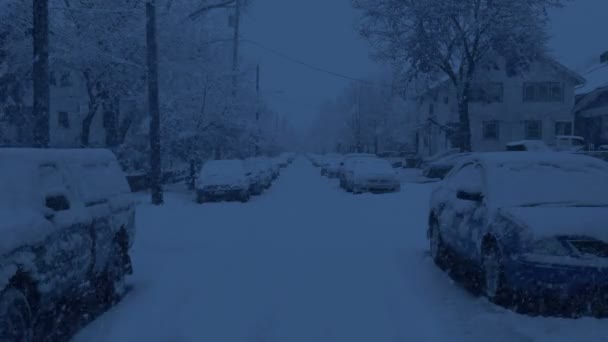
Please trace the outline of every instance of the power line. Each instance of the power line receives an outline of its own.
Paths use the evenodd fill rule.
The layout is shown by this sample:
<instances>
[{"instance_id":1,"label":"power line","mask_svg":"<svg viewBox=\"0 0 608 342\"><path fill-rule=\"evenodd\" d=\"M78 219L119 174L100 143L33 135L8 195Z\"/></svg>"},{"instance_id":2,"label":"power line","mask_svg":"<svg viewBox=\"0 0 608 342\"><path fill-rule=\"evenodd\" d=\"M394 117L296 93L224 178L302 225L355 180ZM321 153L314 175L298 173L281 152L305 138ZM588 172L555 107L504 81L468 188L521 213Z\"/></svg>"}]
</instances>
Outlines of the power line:
<instances>
[{"instance_id":1,"label":"power line","mask_svg":"<svg viewBox=\"0 0 608 342\"><path fill-rule=\"evenodd\" d=\"M331 75L335 77L357 82L378 86L393 88L392 85L378 83L358 78L353 77L346 75L310 64L301 60L297 59L275 49L266 46L256 41L249 39L242 39L243 42L251 44L291 62L304 66L315 71Z\"/></svg>"}]
</instances>

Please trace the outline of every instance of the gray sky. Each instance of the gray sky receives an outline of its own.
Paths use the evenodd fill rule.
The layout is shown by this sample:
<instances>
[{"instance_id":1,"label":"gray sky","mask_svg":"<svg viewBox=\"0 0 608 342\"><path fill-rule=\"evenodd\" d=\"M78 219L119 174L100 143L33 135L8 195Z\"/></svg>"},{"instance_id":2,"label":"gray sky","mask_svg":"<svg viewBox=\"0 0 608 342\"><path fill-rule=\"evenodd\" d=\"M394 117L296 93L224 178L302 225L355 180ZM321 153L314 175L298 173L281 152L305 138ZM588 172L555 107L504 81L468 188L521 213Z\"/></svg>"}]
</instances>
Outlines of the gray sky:
<instances>
[{"instance_id":1,"label":"gray sky","mask_svg":"<svg viewBox=\"0 0 608 342\"><path fill-rule=\"evenodd\" d=\"M354 77L365 77L377 73L381 68L369 59L370 50L366 42L359 38L354 28L356 13L350 6L350 0L254 0L254 5L245 16L242 33L244 37L254 40L290 56L319 67ZM261 64L261 86L273 108L287 115L291 121L299 126L307 125L316 115L318 105L325 99L331 99L339 93L348 81L311 70L303 66L295 64L263 50L245 43L243 50L246 56ZM608 21L605 16L608 11L608 0L573 0L566 8L552 11L550 30L553 36L550 46L553 55L565 65L576 68L597 57L601 51L608 50Z\"/></svg>"}]
</instances>

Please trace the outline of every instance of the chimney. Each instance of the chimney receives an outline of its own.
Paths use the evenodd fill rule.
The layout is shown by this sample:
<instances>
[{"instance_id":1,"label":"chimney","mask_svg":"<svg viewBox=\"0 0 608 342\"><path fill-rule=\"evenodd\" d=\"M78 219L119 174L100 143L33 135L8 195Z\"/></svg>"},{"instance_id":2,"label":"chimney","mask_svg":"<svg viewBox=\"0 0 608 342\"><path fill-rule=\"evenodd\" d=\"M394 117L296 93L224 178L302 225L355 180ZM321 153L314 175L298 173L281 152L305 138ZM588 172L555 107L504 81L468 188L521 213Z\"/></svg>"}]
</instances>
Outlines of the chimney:
<instances>
[{"instance_id":1,"label":"chimney","mask_svg":"<svg viewBox=\"0 0 608 342\"><path fill-rule=\"evenodd\" d=\"M600 63L603 64L605 63L608 64L608 51L605 52L600 55Z\"/></svg>"}]
</instances>

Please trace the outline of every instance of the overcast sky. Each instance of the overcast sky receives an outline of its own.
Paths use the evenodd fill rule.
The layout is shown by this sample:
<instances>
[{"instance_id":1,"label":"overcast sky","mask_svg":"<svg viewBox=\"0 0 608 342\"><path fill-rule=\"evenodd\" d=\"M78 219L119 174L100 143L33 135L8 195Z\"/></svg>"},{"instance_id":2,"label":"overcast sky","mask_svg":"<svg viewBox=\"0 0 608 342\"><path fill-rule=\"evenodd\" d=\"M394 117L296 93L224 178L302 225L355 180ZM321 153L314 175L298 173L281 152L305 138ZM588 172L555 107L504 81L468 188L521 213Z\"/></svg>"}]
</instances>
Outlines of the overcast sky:
<instances>
[{"instance_id":1,"label":"overcast sky","mask_svg":"<svg viewBox=\"0 0 608 342\"><path fill-rule=\"evenodd\" d=\"M350 0L254 0L254 4L244 18L242 35L289 56L316 66L353 77L366 77L379 72L380 68L369 57L370 50L366 42L359 38L354 28L356 13L350 6ZM301 127L307 126L316 115L318 105L324 100L334 98L349 81L306 68L245 42L243 50L247 58L259 62L261 66L261 86L273 108L285 114L295 124ZM577 68L598 56L601 51L608 50L608 21L606 17L608 10L608 0L573 0L566 8L552 11L550 31L553 36L550 46L553 55L564 64L573 68Z\"/></svg>"}]
</instances>

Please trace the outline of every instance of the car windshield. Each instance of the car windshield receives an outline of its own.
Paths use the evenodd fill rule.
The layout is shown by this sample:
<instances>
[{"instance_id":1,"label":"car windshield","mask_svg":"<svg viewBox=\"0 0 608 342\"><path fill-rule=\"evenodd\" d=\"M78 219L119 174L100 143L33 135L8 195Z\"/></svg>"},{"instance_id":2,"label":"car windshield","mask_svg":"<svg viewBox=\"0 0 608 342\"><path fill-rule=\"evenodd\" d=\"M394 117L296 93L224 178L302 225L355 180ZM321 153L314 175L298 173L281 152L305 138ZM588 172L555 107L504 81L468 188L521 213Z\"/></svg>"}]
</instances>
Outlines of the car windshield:
<instances>
[{"instance_id":1,"label":"car windshield","mask_svg":"<svg viewBox=\"0 0 608 342\"><path fill-rule=\"evenodd\" d=\"M492 170L491 186L495 192L491 194L497 202L505 206L599 206L608 205L608 170L606 166L595 163L565 162L549 162L545 163L531 162L513 162L500 165ZM585 192L580 189L587 189Z\"/></svg>"}]
</instances>

